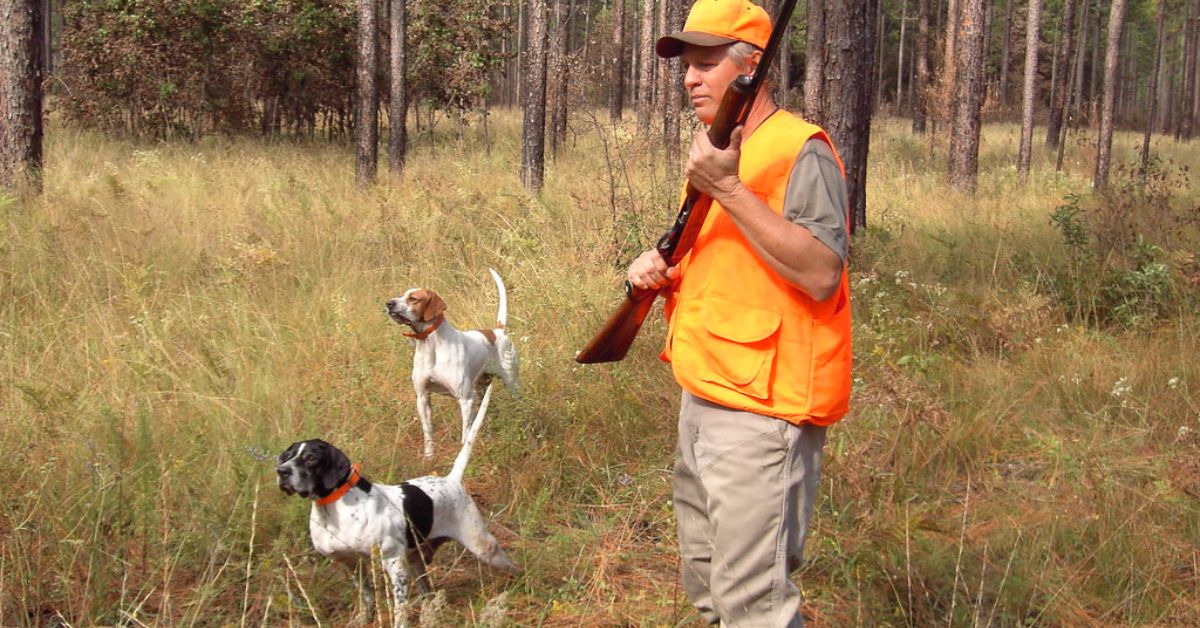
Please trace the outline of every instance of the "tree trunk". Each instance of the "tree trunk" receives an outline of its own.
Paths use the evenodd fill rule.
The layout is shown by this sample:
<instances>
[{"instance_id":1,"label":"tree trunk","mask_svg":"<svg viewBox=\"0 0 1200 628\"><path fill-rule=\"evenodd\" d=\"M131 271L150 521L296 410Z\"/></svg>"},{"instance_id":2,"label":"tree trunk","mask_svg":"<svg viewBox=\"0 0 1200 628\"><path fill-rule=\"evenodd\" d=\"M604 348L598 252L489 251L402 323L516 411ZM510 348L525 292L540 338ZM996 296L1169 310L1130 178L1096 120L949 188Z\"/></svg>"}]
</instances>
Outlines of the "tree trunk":
<instances>
[{"instance_id":1,"label":"tree trunk","mask_svg":"<svg viewBox=\"0 0 1200 628\"><path fill-rule=\"evenodd\" d=\"M561 117L564 113L567 88L567 65L566 60L568 31L567 27L566 0L552 0L553 5L553 32L548 38L547 94L549 107L547 137L550 147L551 159L557 158L560 135Z\"/></svg>"},{"instance_id":2,"label":"tree trunk","mask_svg":"<svg viewBox=\"0 0 1200 628\"><path fill-rule=\"evenodd\" d=\"M1084 101L1084 82L1086 68L1085 63L1089 47L1090 26L1089 22L1090 14L1090 0L1083 0L1080 5L1079 26L1080 30L1079 43L1076 56L1071 100L1074 104L1067 112L1067 124L1078 124L1079 114L1083 111Z\"/></svg>"},{"instance_id":3,"label":"tree trunk","mask_svg":"<svg viewBox=\"0 0 1200 628\"><path fill-rule=\"evenodd\" d=\"M408 95L406 69L406 0L391 0L391 12L389 17L390 53L390 83L388 157L392 174L399 175L403 170L406 155L407 133Z\"/></svg>"},{"instance_id":4,"label":"tree trunk","mask_svg":"<svg viewBox=\"0 0 1200 628\"><path fill-rule=\"evenodd\" d=\"M1147 117L1142 146L1140 173L1143 183L1148 173L1149 161L1149 153L1151 138L1154 127L1157 104L1158 84L1160 77L1164 37L1165 18L1167 10L1166 3L1160 1L1158 13L1155 58L1153 69L1148 81L1146 102L1147 110Z\"/></svg>"},{"instance_id":5,"label":"tree trunk","mask_svg":"<svg viewBox=\"0 0 1200 628\"><path fill-rule=\"evenodd\" d=\"M378 97L376 81L378 62L376 41L378 12L375 0L358 0L356 87L356 124L355 128L356 162L355 174L357 183L361 186L368 186L374 183L377 173L378 145Z\"/></svg>"},{"instance_id":6,"label":"tree trunk","mask_svg":"<svg viewBox=\"0 0 1200 628\"><path fill-rule=\"evenodd\" d=\"M1076 0L1064 0L1059 39L1059 43L1054 59L1054 66L1056 71L1052 88L1052 96L1049 114L1047 133L1045 143L1048 148L1056 148L1059 143L1068 96L1067 65L1071 57L1073 42L1075 6Z\"/></svg>"},{"instance_id":7,"label":"tree trunk","mask_svg":"<svg viewBox=\"0 0 1200 628\"><path fill-rule=\"evenodd\" d=\"M883 80L884 76L883 63L885 24L885 12L881 7L877 12L876 35L876 42L875 59L872 65L873 71L873 77L875 80L876 92L874 98L874 105L881 108L883 101Z\"/></svg>"},{"instance_id":8,"label":"tree trunk","mask_svg":"<svg viewBox=\"0 0 1200 628\"><path fill-rule=\"evenodd\" d=\"M930 0L917 0L918 24L918 31L915 48L916 62L916 84L914 89L912 130L914 134L925 133L927 109L929 74L929 4Z\"/></svg>"},{"instance_id":9,"label":"tree trunk","mask_svg":"<svg viewBox=\"0 0 1200 628\"><path fill-rule=\"evenodd\" d=\"M1037 99L1036 79L1037 75L1039 34L1041 15L1041 0L1029 0L1026 39L1025 66L1023 86L1022 127L1018 164L1019 179L1022 185L1027 182L1030 168L1034 111Z\"/></svg>"},{"instance_id":10,"label":"tree trunk","mask_svg":"<svg viewBox=\"0 0 1200 628\"><path fill-rule=\"evenodd\" d=\"M525 70L524 105L522 147L522 183L527 192L536 193L541 190L544 180L545 127L546 115L546 96L548 25L548 9L545 0L531 0L527 3L529 28Z\"/></svg>"},{"instance_id":11,"label":"tree trunk","mask_svg":"<svg viewBox=\"0 0 1200 628\"><path fill-rule=\"evenodd\" d=\"M654 33L655 29L655 0L642 0L641 45L641 63L639 75L638 122L640 132L645 133L649 131L654 99L653 99L655 71Z\"/></svg>"},{"instance_id":12,"label":"tree trunk","mask_svg":"<svg viewBox=\"0 0 1200 628\"><path fill-rule=\"evenodd\" d=\"M1189 138L1195 135L1197 131L1197 126L1200 125L1200 32L1193 32L1195 36L1192 67L1193 67L1192 92L1192 104L1190 116L1190 127L1191 131ZM1197 22L1195 28L1200 29L1200 0L1197 0L1193 19Z\"/></svg>"},{"instance_id":13,"label":"tree trunk","mask_svg":"<svg viewBox=\"0 0 1200 628\"><path fill-rule=\"evenodd\" d=\"M807 36L805 51L806 58L804 92L804 115L813 121L820 114L822 107L822 93L824 88L825 48L826 37L825 18L825 9L822 2L807 1Z\"/></svg>"},{"instance_id":14,"label":"tree trunk","mask_svg":"<svg viewBox=\"0 0 1200 628\"><path fill-rule=\"evenodd\" d=\"M1116 79L1121 33L1123 28L1126 0L1113 0L1111 7L1108 28L1108 35L1104 65L1104 82L1100 118L1100 133L1098 144L1094 189L1101 190L1107 187L1111 160L1112 138L1114 124L1113 111L1115 101Z\"/></svg>"},{"instance_id":15,"label":"tree trunk","mask_svg":"<svg viewBox=\"0 0 1200 628\"><path fill-rule=\"evenodd\" d=\"M959 66L955 72L957 78L952 119L951 137L949 153L949 180L952 186L963 192L973 192L976 184L981 123L981 112L985 90L983 53L985 36L985 15L984 0L961 0L957 31L960 37L956 45Z\"/></svg>"},{"instance_id":16,"label":"tree trunk","mask_svg":"<svg viewBox=\"0 0 1200 628\"><path fill-rule=\"evenodd\" d=\"M901 16L897 58L897 79L895 104L894 111L897 116L901 115L902 111L902 99L904 79L904 54L908 4L906 0L902 0L902 14Z\"/></svg>"},{"instance_id":17,"label":"tree trunk","mask_svg":"<svg viewBox=\"0 0 1200 628\"><path fill-rule=\"evenodd\" d=\"M611 68L612 74L611 79L609 108L610 118L614 123L622 118L624 106L625 73L625 8L626 0L614 0L613 7L613 35L615 51L612 61Z\"/></svg>"},{"instance_id":18,"label":"tree trunk","mask_svg":"<svg viewBox=\"0 0 1200 628\"><path fill-rule=\"evenodd\" d=\"M999 81L1000 99L1002 107L1007 108L1010 102L1009 85L1010 62L1011 52L1011 42L1013 18L1013 6L1016 0L1006 0L1006 11L1004 35L1002 44L1001 65Z\"/></svg>"},{"instance_id":19,"label":"tree trunk","mask_svg":"<svg viewBox=\"0 0 1200 628\"><path fill-rule=\"evenodd\" d=\"M0 0L0 189L6 189L18 195L40 194L42 189L43 147L43 83L41 45L41 0Z\"/></svg>"},{"instance_id":20,"label":"tree trunk","mask_svg":"<svg viewBox=\"0 0 1200 628\"><path fill-rule=\"evenodd\" d=\"M956 76L958 61L956 56L958 43L957 29L959 28L958 20L960 0L949 0L944 36L943 59L939 89L939 117L948 117L953 108L953 103L956 90Z\"/></svg>"},{"instance_id":21,"label":"tree trunk","mask_svg":"<svg viewBox=\"0 0 1200 628\"><path fill-rule=\"evenodd\" d=\"M1101 7L1097 6L1095 13L1095 21L1093 31L1092 61L1089 76L1087 107L1089 122L1095 124L1098 118L1098 111L1100 107L1101 74L1102 70L1101 60L1102 40L1101 35L1103 31Z\"/></svg>"},{"instance_id":22,"label":"tree trunk","mask_svg":"<svg viewBox=\"0 0 1200 628\"><path fill-rule=\"evenodd\" d=\"M877 0L830 0L822 3L810 2L810 11L817 4L823 12L824 39L821 45L829 54L819 75L823 77L823 85L813 88L818 101L817 109L805 113L815 122L826 129L838 150L845 167L851 232L866 226L866 177L872 107L874 50L868 50L875 42L874 32L879 6ZM812 50L814 33L810 27L806 49ZM810 95L810 85L806 83L806 101Z\"/></svg>"},{"instance_id":23,"label":"tree trunk","mask_svg":"<svg viewBox=\"0 0 1200 628\"><path fill-rule=\"evenodd\" d=\"M667 80L664 84L663 97L666 104L664 131L664 146L668 173L672 175L681 172L680 134L681 130L681 96L680 92L681 60L677 57L663 62L667 67ZM663 29L664 33L675 32L682 29L685 18L683 5L677 1L663 0L667 6Z\"/></svg>"},{"instance_id":24,"label":"tree trunk","mask_svg":"<svg viewBox=\"0 0 1200 628\"><path fill-rule=\"evenodd\" d=\"M1192 114L1194 107L1188 106L1188 101L1193 93L1196 79L1196 54L1197 40L1200 36L1200 19L1194 10L1193 3L1185 0L1186 10L1185 9L1181 96L1179 103L1175 137L1177 141L1186 141L1194 135L1194 119Z\"/></svg>"}]
</instances>

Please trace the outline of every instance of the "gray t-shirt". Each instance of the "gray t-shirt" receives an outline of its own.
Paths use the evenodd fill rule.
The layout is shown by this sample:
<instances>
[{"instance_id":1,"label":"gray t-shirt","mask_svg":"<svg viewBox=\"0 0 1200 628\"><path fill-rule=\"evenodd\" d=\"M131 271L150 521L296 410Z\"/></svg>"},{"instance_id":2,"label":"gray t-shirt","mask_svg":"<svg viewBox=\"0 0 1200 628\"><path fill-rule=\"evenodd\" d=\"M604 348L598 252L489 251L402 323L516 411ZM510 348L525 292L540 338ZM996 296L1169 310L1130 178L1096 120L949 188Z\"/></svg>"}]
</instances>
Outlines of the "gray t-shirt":
<instances>
[{"instance_id":1,"label":"gray t-shirt","mask_svg":"<svg viewBox=\"0 0 1200 628\"><path fill-rule=\"evenodd\" d=\"M832 151L826 142L813 138L805 143L793 166L785 194L783 213L785 218L808 229L815 238L830 248L845 262L848 254L847 222L847 195L845 182Z\"/></svg>"}]
</instances>

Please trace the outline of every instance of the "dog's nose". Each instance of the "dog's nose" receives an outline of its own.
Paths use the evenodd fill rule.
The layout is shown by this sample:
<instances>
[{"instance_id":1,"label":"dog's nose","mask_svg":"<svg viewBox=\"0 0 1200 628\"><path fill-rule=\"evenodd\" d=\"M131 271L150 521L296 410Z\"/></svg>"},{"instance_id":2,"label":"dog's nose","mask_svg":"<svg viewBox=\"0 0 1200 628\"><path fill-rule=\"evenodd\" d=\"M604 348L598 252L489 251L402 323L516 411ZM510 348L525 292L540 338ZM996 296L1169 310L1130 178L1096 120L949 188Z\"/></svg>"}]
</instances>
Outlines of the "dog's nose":
<instances>
[{"instance_id":1,"label":"dog's nose","mask_svg":"<svg viewBox=\"0 0 1200 628\"><path fill-rule=\"evenodd\" d=\"M291 468L281 467L276 467L275 472L281 477L289 477L292 473Z\"/></svg>"}]
</instances>

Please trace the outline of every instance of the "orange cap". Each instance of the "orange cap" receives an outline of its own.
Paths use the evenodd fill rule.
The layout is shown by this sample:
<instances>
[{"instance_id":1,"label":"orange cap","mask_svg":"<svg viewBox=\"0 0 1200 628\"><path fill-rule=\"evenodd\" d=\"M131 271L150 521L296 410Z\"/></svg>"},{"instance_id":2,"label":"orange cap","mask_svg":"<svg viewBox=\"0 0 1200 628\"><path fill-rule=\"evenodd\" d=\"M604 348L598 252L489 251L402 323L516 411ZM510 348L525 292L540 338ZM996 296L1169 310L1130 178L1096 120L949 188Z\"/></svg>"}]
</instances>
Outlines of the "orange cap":
<instances>
[{"instance_id":1,"label":"orange cap","mask_svg":"<svg viewBox=\"0 0 1200 628\"><path fill-rule=\"evenodd\" d=\"M770 18L763 8L747 0L697 0L692 8L682 31L661 37L656 44L656 52L661 58L672 58L682 54L685 43L701 46L716 46L741 41L749 43L761 49L766 47L772 28Z\"/></svg>"}]
</instances>

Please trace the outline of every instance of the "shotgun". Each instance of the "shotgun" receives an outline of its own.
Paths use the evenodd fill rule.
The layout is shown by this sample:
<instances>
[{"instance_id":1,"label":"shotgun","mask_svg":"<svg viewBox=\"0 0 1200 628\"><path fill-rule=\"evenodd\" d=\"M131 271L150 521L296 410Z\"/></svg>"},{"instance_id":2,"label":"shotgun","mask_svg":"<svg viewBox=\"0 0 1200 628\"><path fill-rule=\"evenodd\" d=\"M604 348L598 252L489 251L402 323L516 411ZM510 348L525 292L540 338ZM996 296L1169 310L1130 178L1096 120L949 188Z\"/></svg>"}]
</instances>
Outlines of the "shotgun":
<instances>
[{"instance_id":1,"label":"shotgun","mask_svg":"<svg viewBox=\"0 0 1200 628\"><path fill-rule=\"evenodd\" d=\"M741 75L734 80L726 91L716 116L707 134L712 144L722 150L728 147L732 131L746 122L752 105L768 74L797 0L785 0L780 8L765 49L753 76ZM600 330L576 357L577 363L586 364L620 361L625 357L652 306L659 290L638 290L626 279L624 300ZM711 207L712 199L697 190L688 182L685 196L673 225L659 240L655 248L669 267L678 265L691 249Z\"/></svg>"}]
</instances>

